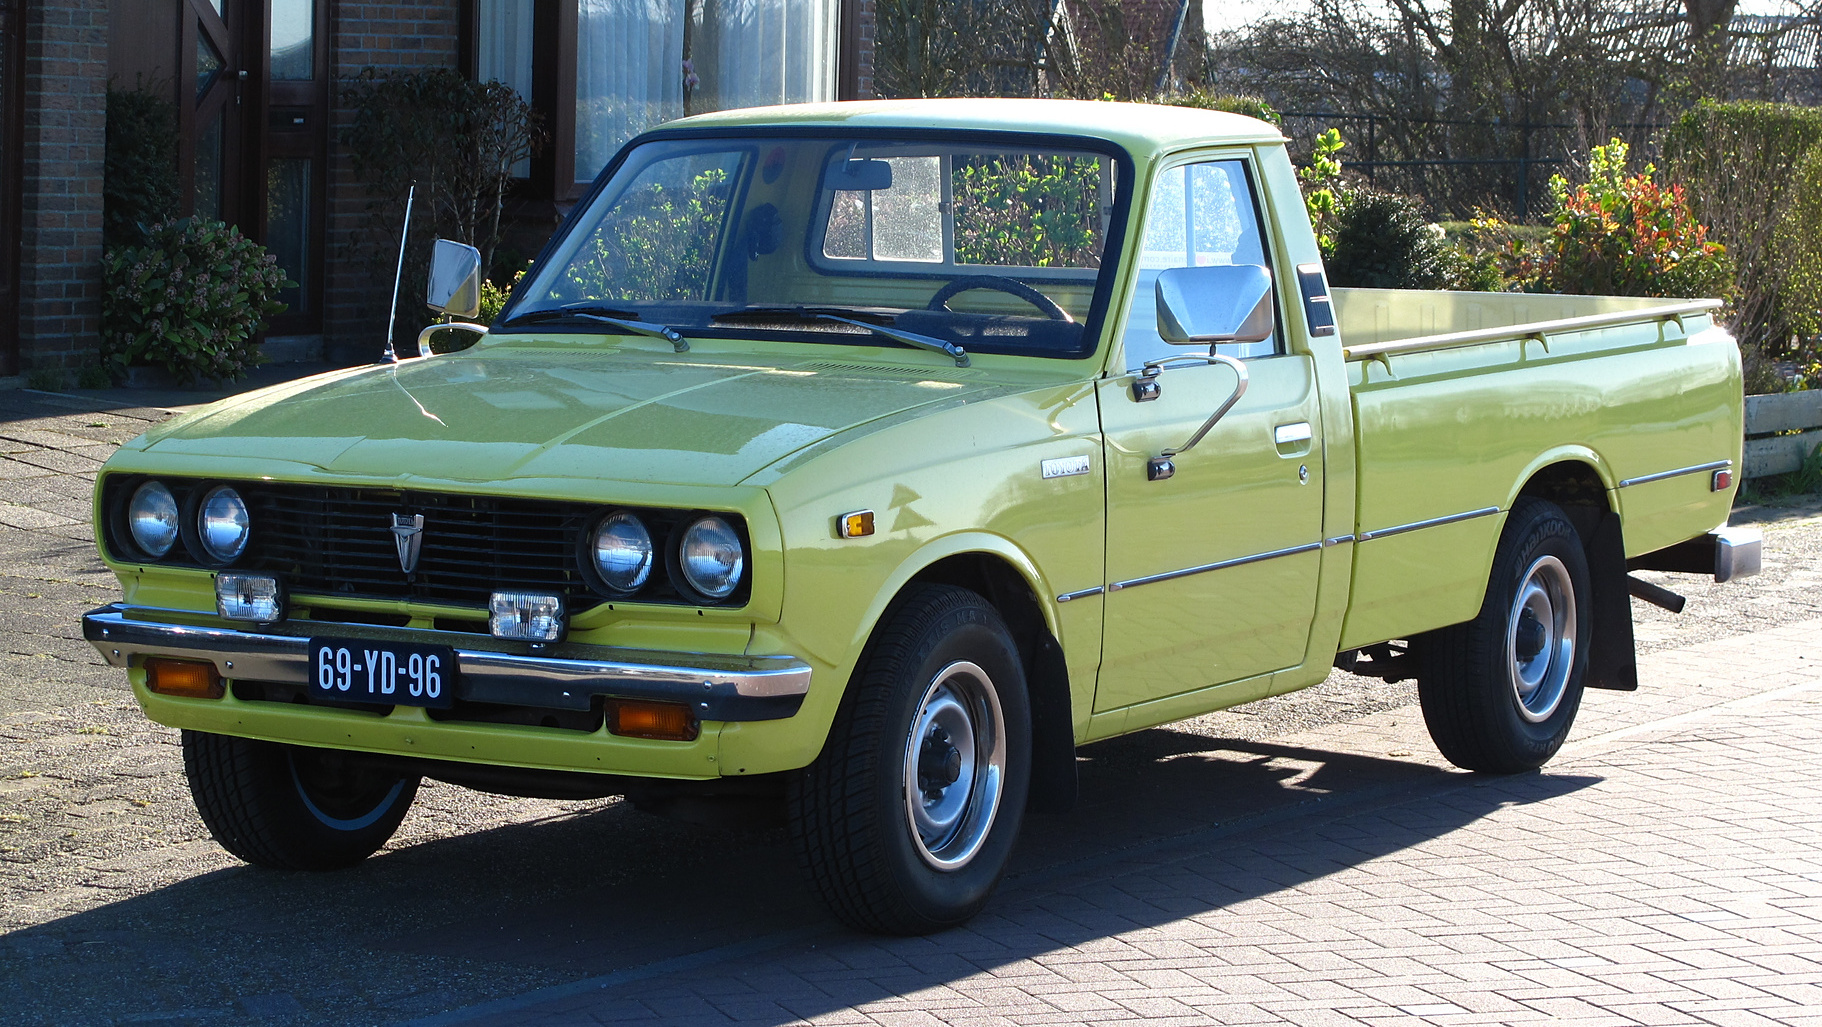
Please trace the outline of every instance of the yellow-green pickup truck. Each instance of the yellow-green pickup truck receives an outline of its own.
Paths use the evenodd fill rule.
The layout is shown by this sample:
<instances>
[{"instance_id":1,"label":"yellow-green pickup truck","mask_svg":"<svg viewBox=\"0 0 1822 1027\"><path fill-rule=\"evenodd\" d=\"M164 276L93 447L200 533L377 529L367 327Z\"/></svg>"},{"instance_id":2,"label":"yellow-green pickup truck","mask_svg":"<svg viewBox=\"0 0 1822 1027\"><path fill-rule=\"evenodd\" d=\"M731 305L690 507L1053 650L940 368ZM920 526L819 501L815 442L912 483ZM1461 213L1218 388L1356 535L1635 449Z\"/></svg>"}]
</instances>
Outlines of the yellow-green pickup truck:
<instances>
[{"instance_id":1,"label":"yellow-green pickup truck","mask_svg":"<svg viewBox=\"0 0 1822 1027\"><path fill-rule=\"evenodd\" d=\"M85 616L85 636L128 677L148 716L181 732L197 808L221 845L255 865L326 869L357 863L387 841L424 776L503 794L557 797L622 795L650 809L739 801L781 804L803 866L839 918L871 931L926 932L966 921L999 879L1027 809L1066 810L1075 795L1075 746L1319 683L1335 667L1419 682L1424 716L1446 758L1493 774L1540 767L1564 741L1585 687L1636 688L1629 593L1666 597L1628 572L1643 567L1733 577L1757 572L1757 536L1725 528L1742 451L1740 358L1711 301L1329 289L1283 137L1258 120L1185 108L1057 101L922 100L755 109L684 119L633 140L602 173L491 326L432 328L416 357L319 376L227 400L155 428L109 460L95 490L97 538L124 600ZM474 254L447 245L432 268L432 307L473 314Z\"/></svg>"}]
</instances>

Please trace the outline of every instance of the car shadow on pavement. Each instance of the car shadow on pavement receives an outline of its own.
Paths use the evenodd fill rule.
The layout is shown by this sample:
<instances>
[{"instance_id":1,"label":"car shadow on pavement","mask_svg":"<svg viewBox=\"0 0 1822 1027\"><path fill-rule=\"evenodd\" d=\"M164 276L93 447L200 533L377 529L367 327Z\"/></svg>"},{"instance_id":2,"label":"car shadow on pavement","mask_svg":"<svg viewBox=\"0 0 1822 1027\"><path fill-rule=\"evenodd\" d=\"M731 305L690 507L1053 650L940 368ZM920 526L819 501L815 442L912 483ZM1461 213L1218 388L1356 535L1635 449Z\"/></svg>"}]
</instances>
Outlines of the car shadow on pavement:
<instances>
[{"instance_id":1,"label":"car shadow on pavement","mask_svg":"<svg viewBox=\"0 0 1822 1027\"><path fill-rule=\"evenodd\" d=\"M377 1022L421 1016L495 997L646 967L643 1002L714 992L740 1008L740 1021L779 1023L957 981L1011 962L1076 948L1188 917L1220 917L1228 908L1439 838L1507 804L1541 801L1585 787L1598 778L1538 774L1486 779L1414 762L1154 730L1082 748L1082 802L1071 814L1029 818L1013 867L988 911L967 927L923 939L882 939L851 933L831 921L801 878L782 830L740 831L675 823L608 801L565 816L406 845L331 875L236 868L214 872L0 938L0 961L13 963L29 1010L56 996L95 995L126 987L95 1020L173 1010L246 1010L245 989L281 990L300 1022ZM666 965L720 950L738 950L748 957L665 975ZM732 1007L685 1004L660 1016L724 1018ZM61 1023L88 1020L60 1002Z\"/></svg>"}]
</instances>

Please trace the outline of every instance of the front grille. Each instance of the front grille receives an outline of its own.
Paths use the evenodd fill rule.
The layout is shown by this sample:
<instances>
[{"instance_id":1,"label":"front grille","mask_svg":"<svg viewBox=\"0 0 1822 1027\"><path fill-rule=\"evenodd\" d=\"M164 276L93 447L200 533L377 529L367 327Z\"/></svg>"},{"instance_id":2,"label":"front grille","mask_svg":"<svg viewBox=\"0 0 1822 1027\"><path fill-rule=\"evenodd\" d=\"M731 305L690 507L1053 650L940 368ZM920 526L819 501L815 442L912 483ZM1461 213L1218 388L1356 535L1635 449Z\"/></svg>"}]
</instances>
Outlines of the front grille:
<instances>
[{"instance_id":1,"label":"front grille","mask_svg":"<svg viewBox=\"0 0 1822 1027\"><path fill-rule=\"evenodd\" d=\"M282 575L293 593L408 600L462 606L486 606L490 592L498 590L558 591L574 611L601 601L581 576L578 560L579 538L601 508L576 504L422 492L269 484L244 487L254 529L245 566ZM420 557L412 576L402 572L390 518L394 513L425 515Z\"/></svg>"},{"instance_id":2,"label":"front grille","mask_svg":"<svg viewBox=\"0 0 1822 1027\"><path fill-rule=\"evenodd\" d=\"M248 505L252 528L247 550L233 568L280 575L291 594L419 602L484 610L493 591L555 592L563 595L572 614L609 600L583 566L585 536L613 506L557 501L400 490L261 482L224 482L235 487ZM657 562L646 584L626 601L701 606L710 602L678 588L672 573L674 539L701 511L630 508L648 526ZM127 560L137 559L124 522L124 507L141 478L117 476L104 484L104 537L111 552ZM183 542L160 562L202 567L193 535L196 505L209 482L162 478L173 491L186 525ZM419 559L412 575L403 573L391 524L393 514L425 516ZM745 579L719 606L743 606L750 592ZM722 513L744 538L746 526L738 517ZM321 619L339 619L326 609Z\"/></svg>"}]
</instances>

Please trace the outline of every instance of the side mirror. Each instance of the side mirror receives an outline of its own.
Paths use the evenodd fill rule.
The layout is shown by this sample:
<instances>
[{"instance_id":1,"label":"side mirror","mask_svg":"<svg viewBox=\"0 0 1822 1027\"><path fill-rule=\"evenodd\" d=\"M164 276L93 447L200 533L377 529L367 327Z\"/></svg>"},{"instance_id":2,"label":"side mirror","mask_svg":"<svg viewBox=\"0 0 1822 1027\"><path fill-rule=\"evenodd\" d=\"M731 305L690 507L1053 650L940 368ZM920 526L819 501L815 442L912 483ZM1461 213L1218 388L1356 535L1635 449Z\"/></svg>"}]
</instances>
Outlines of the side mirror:
<instances>
[{"instance_id":1,"label":"side mirror","mask_svg":"<svg viewBox=\"0 0 1822 1027\"><path fill-rule=\"evenodd\" d=\"M478 316L480 305L481 255L475 247L440 238L435 241L425 297L428 307L440 313L469 318Z\"/></svg>"},{"instance_id":2,"label":"side mirror","mask_svg":"<svg viewBox=\"0 0 1822 1027\"><path fill-rule=\"evenodd\" d=\"M1158 331L1164 341L1179 345L1258 342L1270 338L1275 329L1271 274L1265 266L1246 264L1170 268L1159 272L1155 287Z\"/></svg>"}]
</instances>

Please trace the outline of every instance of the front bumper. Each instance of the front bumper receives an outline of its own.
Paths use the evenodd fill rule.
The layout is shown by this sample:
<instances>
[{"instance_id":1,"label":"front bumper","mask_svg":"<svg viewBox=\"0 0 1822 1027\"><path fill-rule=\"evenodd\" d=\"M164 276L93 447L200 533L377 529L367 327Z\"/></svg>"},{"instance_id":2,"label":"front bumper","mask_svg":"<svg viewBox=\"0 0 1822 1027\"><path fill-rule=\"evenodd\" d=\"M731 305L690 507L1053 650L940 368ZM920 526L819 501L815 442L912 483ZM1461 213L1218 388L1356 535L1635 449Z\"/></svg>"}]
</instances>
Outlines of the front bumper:
<instances>
[{"instance_id":1,"label":"front bumper","mask_svg":"<svg viewBox=\"0 0 1822 1027\"><path fill-rule=\"evenodd\" d=\"M595 696L688 703L703 721L755 721L785 719L796 714L808 692L811 670L807 663L791 657L680 653L573 644L552 646L549 655L468 649L476 637L470 634L325 622L311 625L320 635L450 645L456 649L459 671L455 698L472 702L566 710L589 710ZM303 622L251 630L184 624L167 618L197 615L114 603L83 616L84 636L111 666L132 667L135 657L164 656L212 661L224 678L298 685L309 684L309 635L288 633Z\"/></svg>"}]
</instances>

